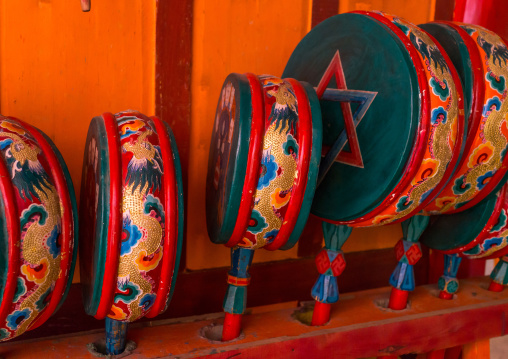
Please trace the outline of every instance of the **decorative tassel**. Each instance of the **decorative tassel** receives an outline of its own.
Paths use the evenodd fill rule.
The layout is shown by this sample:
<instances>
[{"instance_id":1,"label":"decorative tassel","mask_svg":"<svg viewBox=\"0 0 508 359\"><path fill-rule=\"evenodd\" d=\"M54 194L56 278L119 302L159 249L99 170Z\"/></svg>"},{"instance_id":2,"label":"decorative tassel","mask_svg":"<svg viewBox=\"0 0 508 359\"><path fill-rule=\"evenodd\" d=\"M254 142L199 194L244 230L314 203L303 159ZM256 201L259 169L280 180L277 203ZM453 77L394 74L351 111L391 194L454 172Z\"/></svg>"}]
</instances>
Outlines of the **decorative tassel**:
<instances>
[{"instance_id":1,"label":"decorative tassel","mask_svg":"<svg viewBox=\"0 0 508 359\"><path fill-rule=\"evenodd\" d=\"M458 291L459 284L457 278L457 274L462 258L455 254L449 255L445 254L444 257L445 262L444 275L439 278L438 285L441 291L440 298L445 299L451 299L454 293Z\"/></svg>"},{"instance_id":2,"label":"decorative tassel","mask_svg":"<svg viewBox=\"0 0 508 359\"><path fill-rule=\"evenodd\" d=\"M337 278L344 270L346 266L343 252L340 250L352 231L350 227L323 222L323 230L325 242L325 246L316 257L316 265L317 269L320 274L316 282L311 291L311 295L317 301L313 314L312 325L323 325L329 320L330 314L330 304L338 301L339 297Z\"/></svg>"}]
</instances>

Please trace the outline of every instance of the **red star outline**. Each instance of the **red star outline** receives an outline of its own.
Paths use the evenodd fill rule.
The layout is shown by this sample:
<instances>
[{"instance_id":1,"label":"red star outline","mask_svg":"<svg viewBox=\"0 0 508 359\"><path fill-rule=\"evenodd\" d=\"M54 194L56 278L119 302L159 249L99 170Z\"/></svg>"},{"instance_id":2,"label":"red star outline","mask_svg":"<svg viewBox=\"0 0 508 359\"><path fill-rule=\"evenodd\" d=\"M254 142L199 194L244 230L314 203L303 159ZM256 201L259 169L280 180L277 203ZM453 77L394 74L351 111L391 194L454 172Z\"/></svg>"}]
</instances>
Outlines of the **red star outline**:
<instances>
[{"instance_id":1,"label":"red star outline","mask_svg":"<svg viewBox=\"0 0 508 359\"><path fill-rule=\"evenodd\" d=\"M350 102L342 101L340 103L344 120L345 128L351 151L350 152L344 150L345 142L335 158L335 162L345 163L357 167L364 168L364 165L357 134L356 127L360 122L363 116L358 119L355 127ZM339 51L337 50L321 79L316 90L318 98L321 100L329 83L334 75L336 80L338 90L348 90L342 65Z\"/></svg>"}]
</instances>

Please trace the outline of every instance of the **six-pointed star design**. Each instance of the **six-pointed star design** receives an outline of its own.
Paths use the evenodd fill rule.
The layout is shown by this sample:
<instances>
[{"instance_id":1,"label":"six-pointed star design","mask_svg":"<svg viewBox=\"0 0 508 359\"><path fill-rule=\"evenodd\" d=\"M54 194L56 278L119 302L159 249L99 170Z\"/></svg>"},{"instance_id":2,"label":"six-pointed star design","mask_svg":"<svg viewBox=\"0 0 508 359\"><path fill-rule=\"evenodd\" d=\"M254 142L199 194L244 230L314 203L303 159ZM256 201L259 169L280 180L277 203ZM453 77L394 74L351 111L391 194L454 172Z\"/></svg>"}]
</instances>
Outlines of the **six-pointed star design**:
<instances>
[{"instance_id":1,"label":"six-pointed star design","mask_svg":"<svg viewBox=\"0 0 508 359\"><path fill-rule=\"evenodd\" d=\"M318 184L320 183L334 162L339 162L362 168L364 167L363 160L360 149L356 128L360 122L377 94L376 92L352 90L348 90L340 57L339 51L337 50L330 63L323 75L316 89L317 95L320 101L333 101L340 102L345 128L339 135L331 147L325 155L321 162L318 179ZM337 89L327 87L335 74ZM351 102L356 102L360 104L353 115L351 108ZM344 146L349 141L351 152L344 151Z\"/></svg>"}]
</instances>

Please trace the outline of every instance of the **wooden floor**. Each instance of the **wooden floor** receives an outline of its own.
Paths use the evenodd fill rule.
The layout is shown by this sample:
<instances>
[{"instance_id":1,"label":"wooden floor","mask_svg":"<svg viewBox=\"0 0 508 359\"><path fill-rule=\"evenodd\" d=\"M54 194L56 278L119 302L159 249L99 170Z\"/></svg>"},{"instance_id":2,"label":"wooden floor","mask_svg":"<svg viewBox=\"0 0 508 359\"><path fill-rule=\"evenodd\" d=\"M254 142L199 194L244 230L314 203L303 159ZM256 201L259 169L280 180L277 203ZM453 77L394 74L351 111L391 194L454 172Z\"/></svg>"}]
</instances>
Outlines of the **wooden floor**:
<instances>
[{"instance_id":1,"label":"wooden floor","mask_svg":"<svg viewBox=\"0 0 508 359\"><path fill-rule=\"evenodd\" d=\"M376 289L343 295L339 303L334 304L331 322L322 327L309 327L296 319L296 303L285 303L277 307L255 308L243 320L244 335L240 340L224 343L210 341L204 337L205 328L216 330L223 317L220 313L198 317L133 324L129 333L129 339L134 340L138 346L128 358L192 358L196 357L225 358L236 356L243 358L351 358L371 357L386 354L422 353L506 335L508 316L508 291L497 293L487 291L488 277L462 280L459 294L454 300L444 301L437 298L437 288L432 285L418 287L410 298L410 307L400 312L389 311L383 307L389 294L389 288ZM85 344L101 340L103 336L101 330L40 340L20 341L0 345L0 354L7 358L92 358Z\"/></svg>"}]
</instances>

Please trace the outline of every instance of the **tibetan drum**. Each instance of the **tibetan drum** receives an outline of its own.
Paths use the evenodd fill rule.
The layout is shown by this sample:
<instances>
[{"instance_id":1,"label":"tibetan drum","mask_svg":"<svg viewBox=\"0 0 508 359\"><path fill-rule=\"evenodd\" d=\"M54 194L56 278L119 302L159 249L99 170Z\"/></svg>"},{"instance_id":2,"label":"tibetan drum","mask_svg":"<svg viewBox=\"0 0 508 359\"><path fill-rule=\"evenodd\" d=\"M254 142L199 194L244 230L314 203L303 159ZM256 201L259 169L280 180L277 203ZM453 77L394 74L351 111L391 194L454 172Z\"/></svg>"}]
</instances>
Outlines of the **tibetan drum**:
<instances>
[{"instance_id":1,"label":"tibetan drum","mask_svg":"<svg viewBox=\"0 0 508 359\"><path fill-rule=\"evenodd\" d=\"M323 145L330 149L322 161L320 178L321 182L317 189L312 209L313 213L329 222L356 227L370 226L399 222L423 210L442 189L453 172L461 152L464 129L462 89L458 76L449 58L427 33L402 19L381 13L359 12L338 15L324 21L313 29L298 45L289 59L283 75L306 81L317 87L321 102L324 132ZM333 99L333 92L336 88L359 92L375 92L376 97L362 118L352 122L345 117L342 104ZM349 147L334 148L346 131ZM332 75L343 80L334 82L330 80ZM321 85L327 89L319 94ZM354 111L354 98L350 103ZM341 65L337 66L337 56Z\"/></svg>"},{"instance_id":2,"label":"tibetan drum","mask_svg":"<svg viewBox=\"0 0 508 359\"><path fill-rule=\"evenodd\" d=\"M225 80L217 108L209 156L206 193L207 227L211 241L231 247L239 247L249 249L265 248L271 250L291 248L297 241L306 222L314 193L321 152L321 140L322 134L319 103L312 87L294 80L265 76L231 74Z\"/></svg>"},{"instance_id":3,"label":"tibetan drum","mask_svg":"<svg viewBox=\"0 0 508 359\"><path fill-rule=\"evenodd\" d=\"M62 157L53 143L44 133L32 126L17 119L0 116L0 146L2 158L0 162L0 251L1 255L0 268L0 341L13 338L44 323L62 304L72 281L77 251L77 211L74 191L69 173Z\"/></svg>"},{"instance_id":4,"label":"tibetan drum","mask_svg":"<svg viewBox=\"0 0 508 359\"><path fill-rule=\"evenodd\" d=\"M114 115L107 113L92 119L87 136L83 166L80 210L81 238L80 253L81 279L86 313L100 319L107 318L123 322L131 322L144 316L152 318L164 311L168 305L174 289L181 250L183 230L183 196L180 164L175 140L169 126L155 117L149 118L138 112L128 111Z\"/></svg>"},{"instance_id":5,"label":"tibetan drum","mask_svg":"<svg viewBox=\"0 0 508 359\"><path fill-rule=\"evenodd\" d=\"M449 55L458 72L464 87L467 128L465 132L465 145L456 170L451 179L438 196L424 209L427 214L455 213L470 208L478 203L492 192L497 192L507 179L508 159L505 155L508 142L508 128L506 118L508 107L506 80L508 76L508 50L504 41L496 34L479 26L453 23L431 23L420 26L436 38Z\"/></svg>"}]
</instances>

